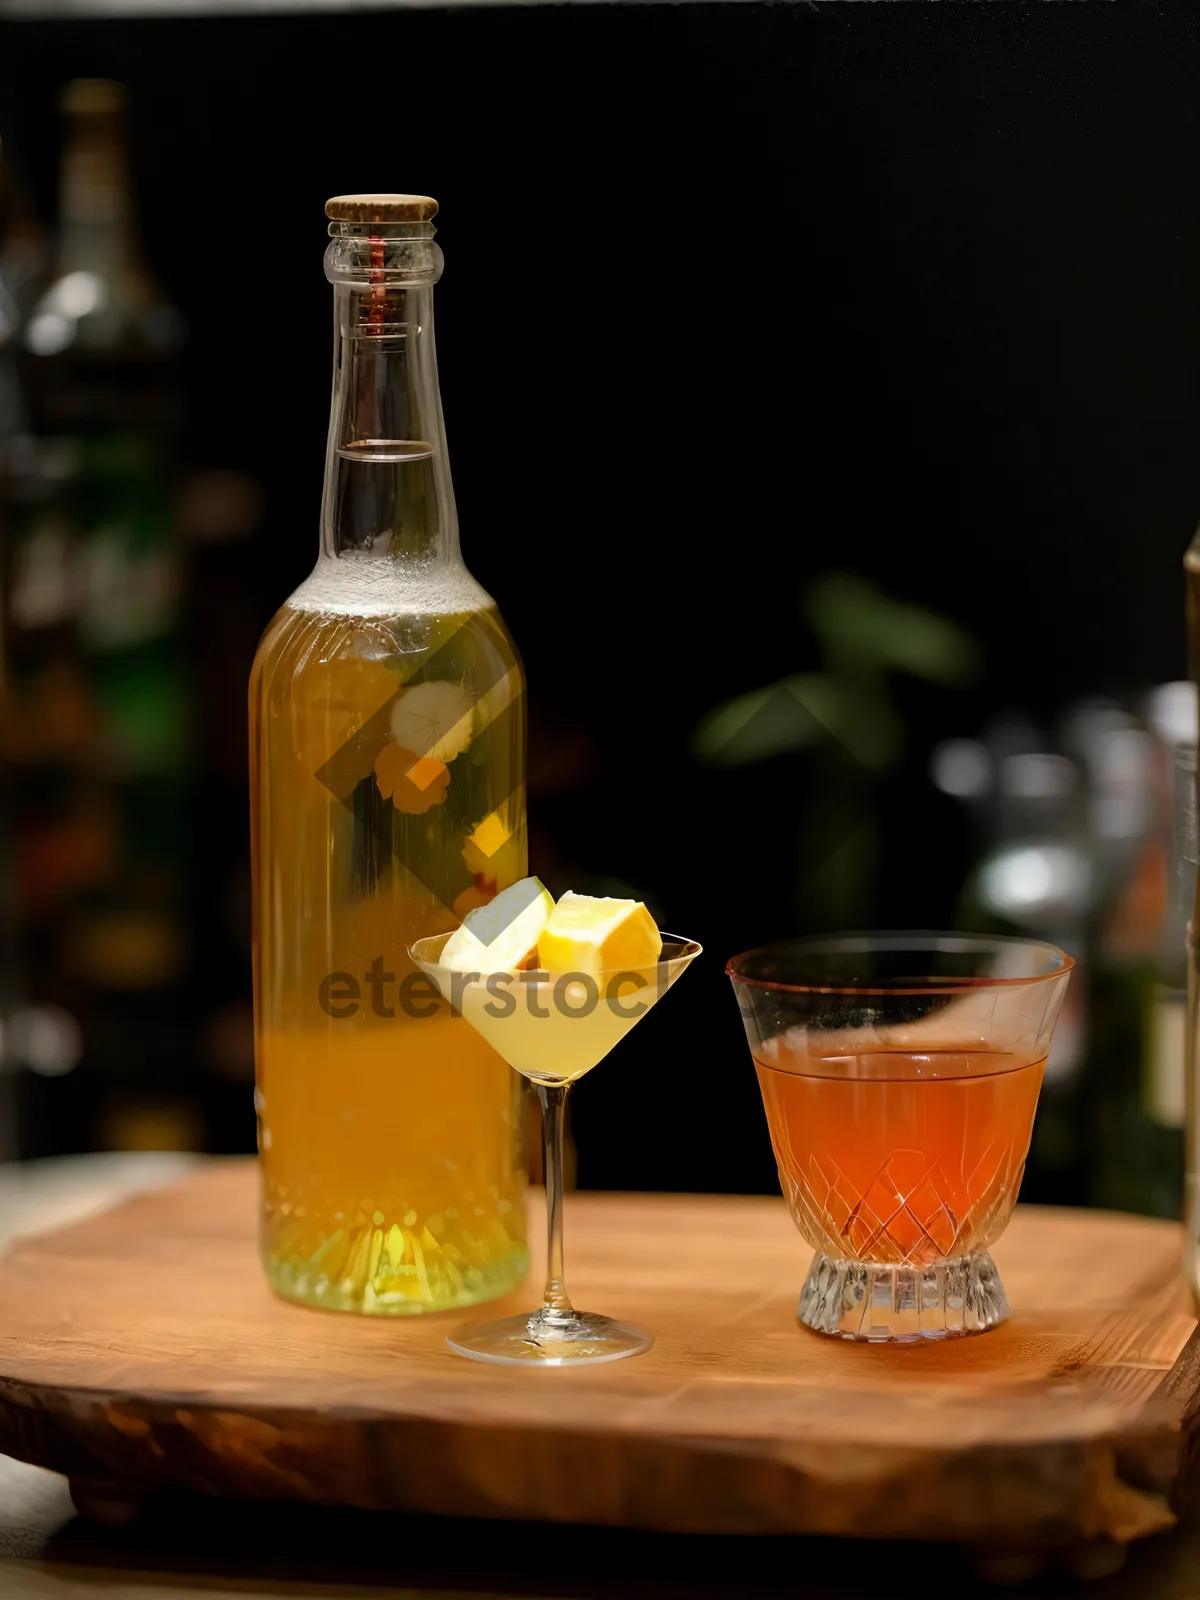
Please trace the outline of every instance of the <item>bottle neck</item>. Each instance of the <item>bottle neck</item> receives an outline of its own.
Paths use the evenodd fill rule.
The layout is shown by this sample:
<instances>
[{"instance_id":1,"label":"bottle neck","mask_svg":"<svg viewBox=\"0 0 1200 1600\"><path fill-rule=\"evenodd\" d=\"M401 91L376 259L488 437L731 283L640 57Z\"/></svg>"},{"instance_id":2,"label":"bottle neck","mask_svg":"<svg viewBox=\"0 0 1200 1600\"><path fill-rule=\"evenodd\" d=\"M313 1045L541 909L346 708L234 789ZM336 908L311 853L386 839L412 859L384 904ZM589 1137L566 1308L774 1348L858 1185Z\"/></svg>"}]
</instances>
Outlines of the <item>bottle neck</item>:
<instances>
[{"instance_id":1,"label":"bottle neck","mask_svg":"<svg viewBox=\"0 0 1200 1600\"><path fill-rule=\"evenodd\" d=\"M335 281L335 340L333 390L321 519L321 558L348 556L409 565L457 565L460 561L457 518L445 440L434 337L432 281L399 282L381 266L365 273L366 282Z\"/></svg>"},{"instance_id":2,"label":"bottle neck","mask_svg":"<svg viewBox=\"0 0 1200 1600\"><path fill-rule=\"evenodd\" d=\"M57 265L59 277L78 272L90 274L106 283L108 293L134 299L137 269L123 133L116 115L72 118L63 154L60 190L60 217L57 242Z\"/></svg>"},{"instance_id":3,"label":"bottle neck","mask_svg":"<svg viewBox=\"0 0 1200 1600\"><path fill-rule=\"evenodd\" d=\"M151 373L145 359L169 355L179 344L183 329L178 314L164 303L142 265L137 240L121 120L115 108L69 115L61 172L60 216L55 239L55 276L34 307L23 335L26 348L38 358L54 358L69 353L83 358L90 375L85 382L56 386L53 426L89 421L159 417L169 405L166 395L149 392L141 382L131 387L100 380L110 362L136 364L147 379Z\"/></svg>"}]
</instances>

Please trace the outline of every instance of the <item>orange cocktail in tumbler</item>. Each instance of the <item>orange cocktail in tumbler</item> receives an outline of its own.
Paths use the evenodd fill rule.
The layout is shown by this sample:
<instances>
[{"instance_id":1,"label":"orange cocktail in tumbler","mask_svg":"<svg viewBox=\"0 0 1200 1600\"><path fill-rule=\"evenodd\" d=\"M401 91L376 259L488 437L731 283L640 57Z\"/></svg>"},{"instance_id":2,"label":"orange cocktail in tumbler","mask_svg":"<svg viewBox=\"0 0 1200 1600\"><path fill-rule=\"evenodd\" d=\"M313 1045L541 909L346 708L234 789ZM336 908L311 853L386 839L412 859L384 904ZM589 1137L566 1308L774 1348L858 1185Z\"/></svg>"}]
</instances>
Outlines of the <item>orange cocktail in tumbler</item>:
<instances>
[{"instance_id":1,"label":"orange cocktail in tumbler","mask_svg":"<svg viewBox=\"0 0 1200 1600\"><path fill-rule=\"evenodd\" d=\"M750 952L729 963L758 1076L784 1194L799 1230L818 1252L801 1296L800 1319L816 1331L872 1341L936 1338L984 1330L1007 1315L1007 1300L988 1250L1008 1223L1023 1173L1046 1056L1071 963L1052 946L1032 942L939 935L877 935L799 941Z\"/></svg>"}]
</instances>

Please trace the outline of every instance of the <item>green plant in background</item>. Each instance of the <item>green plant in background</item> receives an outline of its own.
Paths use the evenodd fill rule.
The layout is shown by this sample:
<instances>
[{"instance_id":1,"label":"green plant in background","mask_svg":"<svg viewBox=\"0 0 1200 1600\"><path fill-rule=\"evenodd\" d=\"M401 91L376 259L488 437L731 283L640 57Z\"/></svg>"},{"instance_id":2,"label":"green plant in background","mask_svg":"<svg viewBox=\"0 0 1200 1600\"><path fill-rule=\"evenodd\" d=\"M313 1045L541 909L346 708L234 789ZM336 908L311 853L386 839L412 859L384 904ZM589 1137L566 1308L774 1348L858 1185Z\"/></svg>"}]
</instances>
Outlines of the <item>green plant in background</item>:
<instances>
[{"instance_id":1,"label":"green plant in background","mask_svg":"<svg viewBox=\"0 0 1200 1600\"><path fill-rule=\"evenodd\" d=\"M807 770L796 791L794 815L798 835L797 910L807 923L832 927L870 920L872 881L878 859L880 831L880 783L904 757L908 734L892 689L897 673L950 689L965 687L975 675L978 653L973 640L959 625L923 607L893 598L851 573L831 572L813 579L802 595L802 609L817 644L818 671L793 674L718 704L694 731L693 752L700 761L716 767L745 767L785 754L803 753Z\"/></svg>"}]
</instances>

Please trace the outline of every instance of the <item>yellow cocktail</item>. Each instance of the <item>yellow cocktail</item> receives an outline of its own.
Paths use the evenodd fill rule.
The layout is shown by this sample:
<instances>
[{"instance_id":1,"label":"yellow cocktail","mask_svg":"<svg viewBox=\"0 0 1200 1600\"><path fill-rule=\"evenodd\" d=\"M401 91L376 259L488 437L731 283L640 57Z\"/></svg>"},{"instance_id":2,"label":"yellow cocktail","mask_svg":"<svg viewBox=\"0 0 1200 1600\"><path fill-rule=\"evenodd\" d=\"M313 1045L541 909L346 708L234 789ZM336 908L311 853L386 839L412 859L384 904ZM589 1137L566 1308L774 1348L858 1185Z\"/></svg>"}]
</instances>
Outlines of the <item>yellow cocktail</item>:
<instances>
[{"instance_id":1,"label":"yellow cocktail","mask_svg":"<svg viewBox=\"0 0 1200 1600\"><path fill-rule=\"evenodd\" d=\"M417 941L411 953L446 1002L507 1062L535 1085L542 1105L546 1156L548 1263L543 1306L536 1312L463 1328L447 1341L457 1353L488 1362L561 1366L619 1359L647 1350L653 1339L644 1329L573 1308L564 1286L562 1258L562 1147L565 1101L570 1084L597 1065L662 996L700 952L699 944L659 934L640 903L565 896L557 909L535 880L524 880L499 897L490 911L499 911L473 944L466 930Z\"/></svg>"}]
</instances>

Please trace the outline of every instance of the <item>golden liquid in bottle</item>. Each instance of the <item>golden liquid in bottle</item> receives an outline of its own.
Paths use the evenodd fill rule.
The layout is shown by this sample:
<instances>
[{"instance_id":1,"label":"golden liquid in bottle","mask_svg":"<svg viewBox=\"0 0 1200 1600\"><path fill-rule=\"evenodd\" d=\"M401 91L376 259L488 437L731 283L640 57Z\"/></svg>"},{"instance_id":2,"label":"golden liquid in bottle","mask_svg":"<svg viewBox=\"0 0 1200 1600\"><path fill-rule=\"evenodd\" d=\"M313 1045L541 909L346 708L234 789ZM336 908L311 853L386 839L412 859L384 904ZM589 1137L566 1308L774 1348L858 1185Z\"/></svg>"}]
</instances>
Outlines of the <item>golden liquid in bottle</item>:
<instances>
[{"instance_id":1,"label":"golden liquid in bottle","mask_svg":"<svg viewBox=\"0 0 1200 1600\"><path fill-rule=\"evenodd\" d=\"M269 1281L286 1296L328 1308L396 1315L463 1306L507 1292L526 1272L521 1081L474 1031L429 994L405 953L415 939L454 927L466 911L525 874L523 673L510 640L494 609L364 617L288 607L279 612L260 645L251 682L251 721L258 1111L263 1197L263 1254ZM421 983L405 1005L398 990L405 979Z\"/></svg>"}]
</instances>

